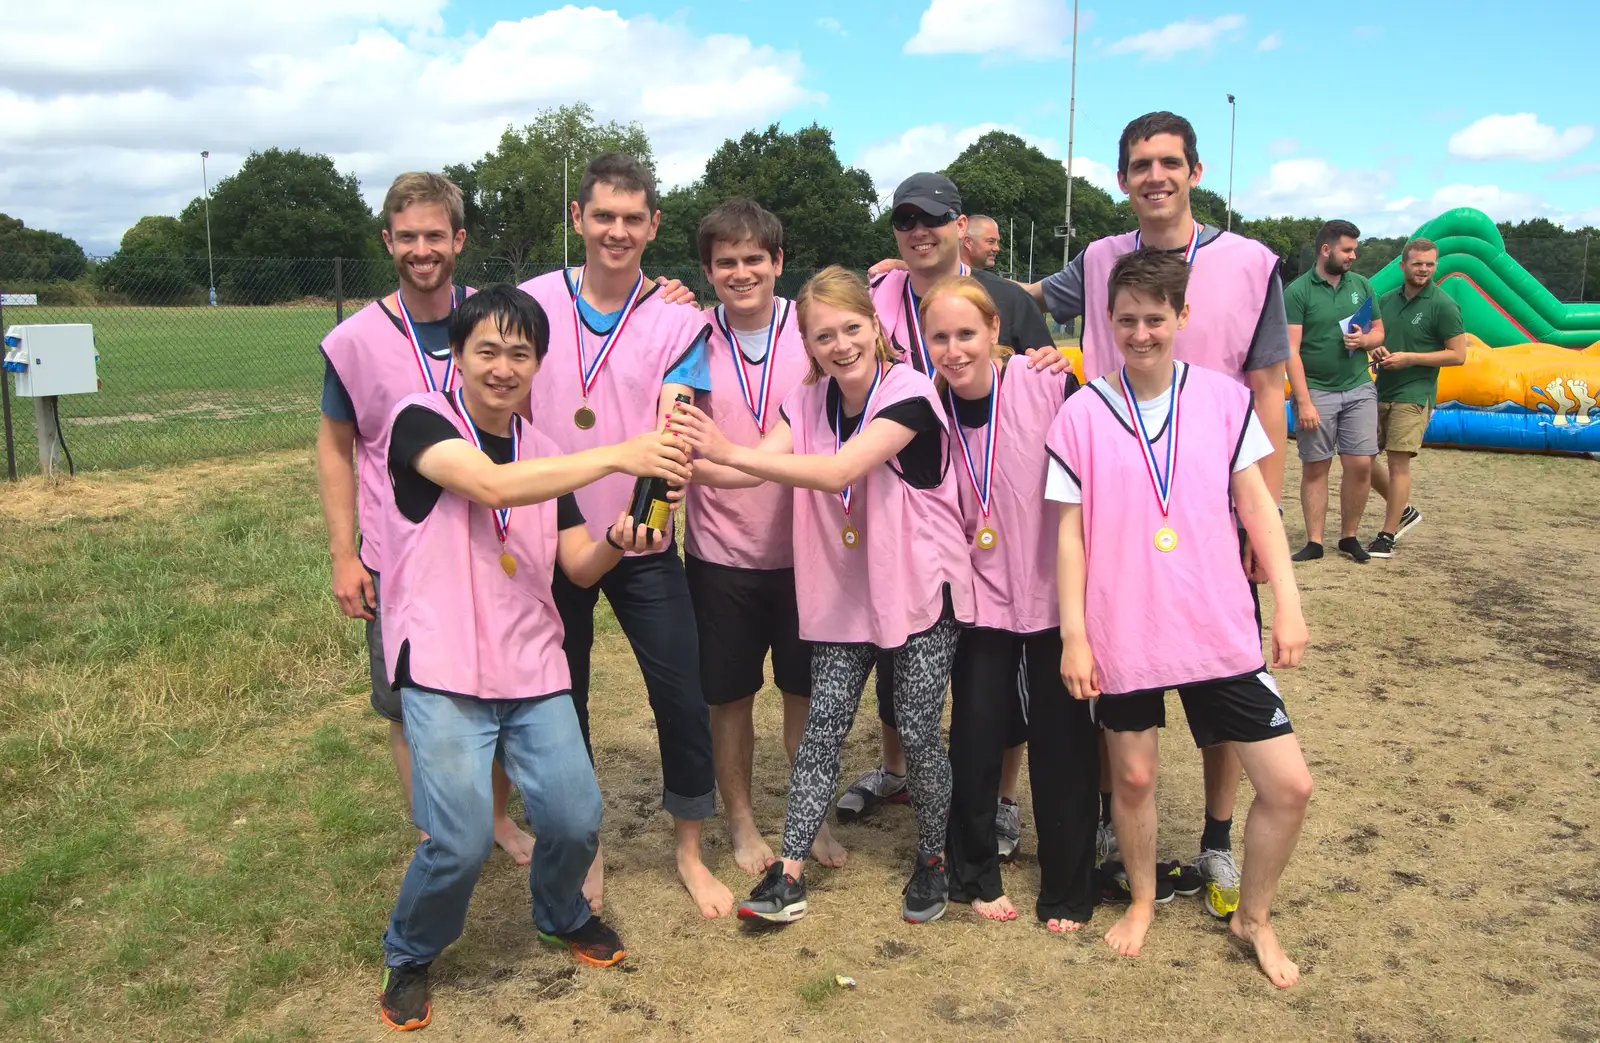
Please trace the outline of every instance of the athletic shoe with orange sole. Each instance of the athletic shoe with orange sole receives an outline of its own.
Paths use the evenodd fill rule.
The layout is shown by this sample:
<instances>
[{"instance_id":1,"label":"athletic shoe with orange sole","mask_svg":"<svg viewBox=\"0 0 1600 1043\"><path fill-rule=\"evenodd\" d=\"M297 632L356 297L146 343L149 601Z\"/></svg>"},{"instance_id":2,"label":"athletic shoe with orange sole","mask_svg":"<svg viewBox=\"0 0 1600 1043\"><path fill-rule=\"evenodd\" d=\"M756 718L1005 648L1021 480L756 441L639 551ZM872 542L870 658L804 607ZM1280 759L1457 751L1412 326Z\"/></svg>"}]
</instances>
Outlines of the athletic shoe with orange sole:
<instances>
[{"instance_id":1,"label":"athletic shoe with orange sole","mask_svg":"<svg viewBox=\"0 0 1600 1043\"><path fill-rule=\"evenodd\" d=\"M562 934L539 931L539 939L546 944L567 947L578 961L596 967L611 967L623 961L627 954L618 934L596 915L592 915L576 931Z\"/></svg>"},{"instance_id":2,"label":"athletic shoe with orange sole","mask_svg":"<svg viewBox=\"0 0 1600 1043\"><path fill-rule=\"evenodd\" d=\"M380 1015L384 1023L395 1030L406 1031L425 1028L431 1022L431 1007L428 982L429 964L410 963L385 968L380 995Z\"/></svg>"}]
</instances>

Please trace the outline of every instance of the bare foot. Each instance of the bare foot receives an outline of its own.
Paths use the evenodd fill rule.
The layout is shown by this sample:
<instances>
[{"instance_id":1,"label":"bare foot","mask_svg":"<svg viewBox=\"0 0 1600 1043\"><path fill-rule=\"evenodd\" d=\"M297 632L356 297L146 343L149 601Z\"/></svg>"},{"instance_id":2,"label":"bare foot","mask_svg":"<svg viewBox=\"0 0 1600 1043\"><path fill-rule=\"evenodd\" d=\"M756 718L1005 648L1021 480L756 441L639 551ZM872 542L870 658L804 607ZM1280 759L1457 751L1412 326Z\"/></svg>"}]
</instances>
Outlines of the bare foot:
<instances>
[{"instance_id":1,"label":"bare foot","mask_svg":"<svg viewBox=\"0 0 1600 1043\"><path fill-rule=\"evenodd\" d=\"M811 852L812 858L821 864L833 868L841 868L847 863L848 852L832 835L828 825L824 823L817 834Z\"/></svg>"},{"instance_id":2,"label":"bare foot","mask_svg":"<svg viewBox=\"0 0 1600 1043\"><path fill-rule=\"evenodd\" d=\"M517 865L528 865L531 861L535 839L520 828L508 816L501 816L495 821L495 843L510 855Z\"/></svg>"},{"instance_id":3,"label":"bare foot","mask_svg":"<svg viewBox=\"0 0 1600 1043\"><path fill-rule=\"evenodd\" d=\"M698 857L679 854L677 861L679 878L695 903L703 917L710 919L730 914L735 906L732 892L716 878Z\"/></svg>"},{"instance_id":4,"label":"bare foot","mask_svg":"<svg viewBox=\"0 0 1600 1043\"><path fill-rule=\"evenodd\" d=\"M998 921L1009 921L1017 918L1017 911L1007 896L1003 895L993 901L979 900L972 901L971 906L974 912L988 919Z\"/></svg>"},{"instance_id":5,"label":"bare foot","mask_svg":"<svg viewBox=\"0 0 1600 1043\"><path fill-rule=\"evenodd\" d=\"M747 818L743 821L730 821L730 830L735 859L740 868L753 875L762 875L775 859L772 850L751 819Z\"/></svg>"},{"instance_id":6,"label":"bare foot","mask_svg":"<svg viewBox=\"0 0 1600 1043\"><path fill-rule=\"evenodd\" d=\"M1299 982L1299 967L1285 953L1270 922L1248 923L1236 913L1229 923L1229 930L1237 938L1253 947L1260 968L1274 985L1280 988L1289 988Z\"/></svg>"},{"instance_id":7,"label":"bare foot","mask_svg":"<svg viewBox=\"0 0 1600 1043\"><path fill-rule=\"evenodd\" d=\"M593 912L598 913L603 909L604 869L603 852L598 848L587 874L582 887L582 892L590 907Z\"/></svg>"},{"instance_id":8,"label":"bare foot","mask_svg":"<svg viewBox=\"0 0 1600 1043\"><path fill-rule=\"evenodd\" d=\"M1079 930L1086 924L1075 920L1053 918L1048 920L1046 925L1048 930L1055 933L1071 933Z\"/></svg>"},{"instance_id":9,"label":"bare foot","mask_svg":"<svg viewBox=\"0 0 1600 1043\"><path fill-rule=\"evenodd\" d=\"M1122 955L1134 957L1139 956L1147 932L1153 921L1155 913L1153 905L1133 904L1115 924L1105 934L1104 939L1110 947Z\"/></svg>"}]
</instances>

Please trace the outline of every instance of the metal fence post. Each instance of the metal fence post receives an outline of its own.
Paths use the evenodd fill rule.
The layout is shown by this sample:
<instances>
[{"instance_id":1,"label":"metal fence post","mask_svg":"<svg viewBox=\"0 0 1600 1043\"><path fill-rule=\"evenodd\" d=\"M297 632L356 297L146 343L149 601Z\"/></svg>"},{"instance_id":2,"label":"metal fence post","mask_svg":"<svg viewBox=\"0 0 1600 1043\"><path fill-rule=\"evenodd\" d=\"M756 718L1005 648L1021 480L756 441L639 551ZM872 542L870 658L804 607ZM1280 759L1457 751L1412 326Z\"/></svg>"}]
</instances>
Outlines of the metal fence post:
<instances>
[{"instance_id":1,"label":"metal fence post","mask_svg":"<svg viewBox=\"0 0 1600 1043\"><path fill-rule=\"evenodd\" d=\"M0 406L3 410L4 439L7 462L8 481L17 481L17 476L13 436L10 391L11 380L8 374L0 373ZM0 337L4 334L5 327L3 319L3 300L0 300Z\"/></svg>"},{"instance_id":2,"label":"metal fence post","mask_svg":"<svg viewBox=\"0 0 1600 1043\"><path fill-rule=\"evenodd\" d=\"M336 256L334 260L334 286L336 317L336 325L342 323L344 315L344 300L342 278L342 257Z\"/></svg>"}]
</instances>

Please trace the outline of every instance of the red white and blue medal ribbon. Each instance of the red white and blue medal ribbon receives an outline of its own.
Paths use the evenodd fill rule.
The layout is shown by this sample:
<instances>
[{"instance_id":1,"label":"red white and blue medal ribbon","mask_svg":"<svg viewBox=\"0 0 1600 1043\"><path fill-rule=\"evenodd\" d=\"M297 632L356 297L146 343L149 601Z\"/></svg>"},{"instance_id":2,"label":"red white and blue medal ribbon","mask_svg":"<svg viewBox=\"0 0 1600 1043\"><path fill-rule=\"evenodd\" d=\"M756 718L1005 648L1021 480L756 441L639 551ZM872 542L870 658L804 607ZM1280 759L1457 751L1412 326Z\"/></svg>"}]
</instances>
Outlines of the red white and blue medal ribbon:
<instances>
[{"instance_id":1,"label":"red white and blue medal ribbon","mask_svg":"<svg viewBox=\"0 0 1600 1043\"><path fill-rule=\"evenodd\" d=\"M929 351L923 336L917 304L908 273L903 292L903 304L907 321L907 326L911 335L914 361L920 372L931 377L935 374ZM971 271L964 262L958 262L958 276L966 276Z\"/></svg>"},{"instance_id":2,"label":"red white and blue medal ribbon","mask_svg":"<svg viewBox=\"0 0 1600 1043\"><path fill-rule=\"evenodd\" d=\"M968 441L957 416L954 392L947 388L950 404L950 412L962 450L967 472L978 501L984 524L978 534L978 544L983 549L992 549L996 541L996 536L992 528L987 525L991 509L992 485L998 433L998 420L1002 381L1000 368L997 362L991 360L993 383L983 452L984 468L983 480L979 481Z\"/></svg>"},{"instance_id":3,"label":"red white and blue medal ribbon","mask_svg":"<svg viewBox=\"0 0 1600 1043\"><path fill-rule=\"evenodd\" d=\"M445 377L442 388L436 383L428 363L429 357L422 347L413 321L405 304L403 290L396 292L396 298L404 334L413 350L426 390L432 393L441 390L448 393L453 389L456 371L453 351L445 359ZM451 311L454 311L457 303L456 288L452 283L451 292Z\"/></svg>"},{"instance_id":4,"label":"red white and blue medal ribbon","mask_svg":"<svg viewBox=\"0 0 1600 1043\"><path fill-rule=\"evenodd\" d=\"M1167 523L1175 475L1175 466L1179 432L1180 413L1177 363L1174 361L1167 422L1166 466L1164 475L1158 466L1153 445L1141 411L1128 382L1125 367L1119 371L1119 380L1124 399L1138 434L1141 450L1164 523L1154 537L1157 548L1165 552L1177 547L1177 534Z\"/></svg>"},{"instance_id":5,"label":"red white and blue medal ribbon","mask_svg":"<svg viewBox=\"0 0 1600 1043\"><path fill-rule=\"evenodd\" d=\"M1198 248L1202 226L1198 221L1194 221L1189 242L1184 251L1184 259L1186 264L1193 265ZM1135 230L1134 249L1139 249L1142 245L1142 233Z\"/></svg>"},{"instance_id":6,"label":"red white and blue medal ribbon","mask_svg":"<svg viewBox=\"0 0 1600 1043\"><path fill-rule=\"evenodd\" d=\"M872 403L881 385L884 369L883 365L879 362L873 383L868 392L861 415L860 426L867 424ZM835 456L846 439L841 437L843 422L843 394L841 390L836 404L834 429L835 439ZM854 484L846 486L839 494L844 513L848 517L851 511L851 502Z\"/></svg>"},{"instance_id":7,"label":"red white and blue medal ribbon","mask_svg":"<svg viewBox=\"0 0 1600 1043\"><path fill-rule=\"evenodd\" d=\"M511 519L512 507L491 510L492 520L502 550L501 565L509 577L515 573L515 561L505 548ZM481 452L485 451L481 436L466 407L462 388L456 388L452 395L457 411L466 422L468 432L474 444ZM522 418L514 412L511 417L511 462L520 460L521 426Z\"/></svg>"},{"instance_id":8,"label":"red white and blue medal ribbon","mask_svg":"<svg viewBox=\"0 0 1600 1043\"><path fill-rule=\"evenodd\" d=\"M766 416L774 370L773 362L779 330L788 317L790 302L774 296L771 324L769 328L765 354L757 380L752 381L747 371L747 365L735 334L727 324L724 307L720 304L713 314L720 330L732 349L735 363L735 372L744 399L756 422L759 432L764 435L766 428ZM782 305L780 318L780 301Z\"/></svg>"},{"instance_id":9,"label":"red white and blue medal ribbon","mask_svg":"<svg viewBox=\"0 0 1600 1043\"><path fill-rule=\"evenodd\" d=\"M580 267L572 288L572 304L582 397L585 403L601 371L620 340L624 330L640 298L645 279L641 269L635 285L617 321L593 359L586 364L584 357L584 324L581 317L580 302L581 289L587 265Z\"/></svg>"}]
</instances>

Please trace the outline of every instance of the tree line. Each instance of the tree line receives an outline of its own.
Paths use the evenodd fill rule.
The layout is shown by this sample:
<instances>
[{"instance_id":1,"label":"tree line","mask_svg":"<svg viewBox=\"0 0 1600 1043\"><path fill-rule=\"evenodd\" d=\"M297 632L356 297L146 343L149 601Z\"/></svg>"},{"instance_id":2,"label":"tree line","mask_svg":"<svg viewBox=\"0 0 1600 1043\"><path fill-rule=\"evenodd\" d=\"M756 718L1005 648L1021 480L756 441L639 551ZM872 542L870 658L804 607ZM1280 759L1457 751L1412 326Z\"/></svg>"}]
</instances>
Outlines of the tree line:
<instances>
[{"instance_id":1,"label":"tree line","mask_svg":"<svg viewBox=\"0 0 1600 1043\"><path fill-rule=\"evenodd\" d=\"M741 195L758 200L784 220L786 265L798 271L835 263L861 269L896 251L887 211L880 202L895 186L874 184L868 173L840 162L830 129L814 123L788 133L775 124L726 141L710 156L700 177L661 195L661 227L648 255L653 269L683 275L698 271L695 231L702 216L723 199ZM211 254L218 258L260 258L258 264L226 264L216 278L220 296L231 302L263 303L328 292L324 266L287 264L286 258L382 259L381 220L364 202L355 175L341 173L328 155L273 148L251 154L236 173L217 182L209 201ZM655 167L652 144L640 123L600 122L587 104L546 108L523 128L508 127L494 147L477 160L443 168L463 189L469 241L462 265L522 277L559 266L568 247L566 207L588 158L608 150L624 151ZM178 215L144 216L125 233L114 256L92 264L76 242L0 214L0 275L10 286L22 281L87 279L136 303L166 301L208 285L205 198L196 196ZM995 216L1003 234L1000 268L1022 278L1031 253L1034 277L1059 269L1068 178L1061 162L1013 134L994 130L972 143L943 172L960 187L967 212ZM1595 228L1568 230L1541 219L1500 227L1514 255L1562 299L1600 299L1600 255L1585 273L1580 258ZM1286 281L1313 263L1311 245L1322 217L1243 218L1217 193L1199 187L1191 195L1196 218L1260 240L1280 256ZM1073 179L1073 253L1097 238L1131 230L1137 224L1128 202L1079 177ZM1399 252L1405 237L1364 239L1358 270L1374 272Z\"/></svg>"}]
</instances>

